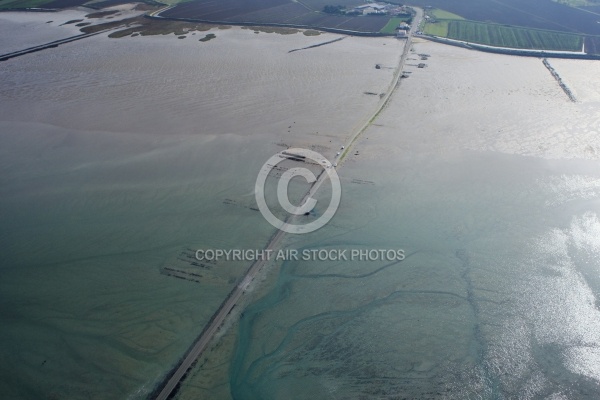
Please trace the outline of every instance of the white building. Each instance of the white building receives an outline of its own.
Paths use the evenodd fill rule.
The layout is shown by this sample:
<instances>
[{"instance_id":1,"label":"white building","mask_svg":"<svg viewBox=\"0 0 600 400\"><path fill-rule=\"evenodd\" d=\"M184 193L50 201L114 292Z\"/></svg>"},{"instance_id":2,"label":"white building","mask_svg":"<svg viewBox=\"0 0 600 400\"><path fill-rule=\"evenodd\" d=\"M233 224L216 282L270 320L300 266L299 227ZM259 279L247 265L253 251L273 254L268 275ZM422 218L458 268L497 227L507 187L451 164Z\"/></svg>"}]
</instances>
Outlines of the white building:
<instances>
[{"instance_id":1,"label":"white building","mask_svg":"<svg viewBox=\"0 0 600 400\"><path fill-rule=\"evenodd\" d=\"M388 6L375 3L369 3L371 4L367 4L360 6L356 7L355 10L360 11L364 15L375 13L382 13L386 11L388 7Z\"/></svg>"}]
</instances>

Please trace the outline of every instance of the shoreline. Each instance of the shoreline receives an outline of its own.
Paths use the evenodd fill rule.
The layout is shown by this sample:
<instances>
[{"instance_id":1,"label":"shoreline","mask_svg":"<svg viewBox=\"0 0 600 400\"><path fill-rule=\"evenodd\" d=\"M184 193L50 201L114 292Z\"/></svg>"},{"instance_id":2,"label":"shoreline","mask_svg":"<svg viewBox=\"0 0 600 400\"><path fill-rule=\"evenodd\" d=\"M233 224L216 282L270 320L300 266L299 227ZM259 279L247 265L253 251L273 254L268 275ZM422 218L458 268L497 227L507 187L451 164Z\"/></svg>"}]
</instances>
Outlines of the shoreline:
<instances>
[{"instance_id":1,"label":"shoreline","mask_svg":"<svg viewBox=\"0 0 600 400\"><path fill-rule=\"evenodd\" d=\"M378 32L364 32L333 28L321 27L299 24L270 23L258 22L243 22L217 21L201 19L187 18L165 17L159 14L174 7L173 4L159 9L145 13L142 17L156 21L165 21L206 24L236 27L267 27L312 30L323 32L362 37L394 37L394 34ZM420 38L443 44L489 53L528 57L591 60L600 60L600 55L590 54L583 52L578 52L512 48L491 46L477 43L466 42L437 36L415 33L414 36ZM0 12L59 12L64 9L26 8L15 8L13 9L1 9Z\"/></svg>"},{"instance_id":2,"label":"shoreline","mask_svg":"<svg viewBox=\"0 0 600 400\"><path fill-rule=\"evenodd\" d=\"M265 23L251 22L241 22L219 21L215 21L199 19L186 18L164 17L160 16L160 12L165 11L166 10L160 10L149 14L145 14L144 17L153 20L163 20L168 21L196 23L231 26L252 27L268 27L289 28L321 31L330 33L345 34L350 36L371 37L393 37L396 35L378 32L367 32L353 31L333 28L317 27L308 25L296 24Z\"/></svg>"}]
</instances>

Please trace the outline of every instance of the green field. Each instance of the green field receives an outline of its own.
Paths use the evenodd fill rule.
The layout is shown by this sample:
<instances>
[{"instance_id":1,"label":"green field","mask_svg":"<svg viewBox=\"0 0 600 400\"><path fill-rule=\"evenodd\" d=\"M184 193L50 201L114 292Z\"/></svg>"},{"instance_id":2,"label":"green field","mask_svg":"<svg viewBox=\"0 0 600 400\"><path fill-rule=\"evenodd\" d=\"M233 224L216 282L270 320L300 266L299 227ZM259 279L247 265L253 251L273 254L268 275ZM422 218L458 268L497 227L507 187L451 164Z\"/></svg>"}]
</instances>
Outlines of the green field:
<instances>
[{"instance_id":1,"label":"green field","mask_svg":"<svg viewBox=\"0 0 600 400\"><path fill-rule=\"evenodd\" d=\"M579 35L543 30L532 29L462 20L440 20L435 23L427 23L424 32L433 35L468 42L500 47L523 49L528 49L562 51L582 51L583 38Z\"/></svg>"},{"instance_id":2,"label":"green field","mask_svg":"<svg viewBox=\"0 0 600 400\"><path fill-rule=\"evenodd\" d=\"M430 17L441 20L463 20L464 18L458 15L439 9L431 9L433 10L428 10L427 13Z\"/></svg>"},{"instance_id":3,"label":"green field","mask_svg":"<svg viewBox=\"0 0 600 400\"><path fill-rule=\"evenodd\" d=\"M389 20L389 22L379 31L382 33L394 34L397 27L401 22L406 22L411 18L407 17L402 18L394 17Z\"/></svg>"},{"instance_id":4,"label":"green field","mask_svg":"<svg viewBox=\"0 0 600 400\"><path fill-rule=\"evenodd\" d=\"M434 23L426 23L424 29L423 28L424 33L435 36L444 37L448 37L448 26L450 21L446 20L438 20Z\"/></svg>"}]
</instances>

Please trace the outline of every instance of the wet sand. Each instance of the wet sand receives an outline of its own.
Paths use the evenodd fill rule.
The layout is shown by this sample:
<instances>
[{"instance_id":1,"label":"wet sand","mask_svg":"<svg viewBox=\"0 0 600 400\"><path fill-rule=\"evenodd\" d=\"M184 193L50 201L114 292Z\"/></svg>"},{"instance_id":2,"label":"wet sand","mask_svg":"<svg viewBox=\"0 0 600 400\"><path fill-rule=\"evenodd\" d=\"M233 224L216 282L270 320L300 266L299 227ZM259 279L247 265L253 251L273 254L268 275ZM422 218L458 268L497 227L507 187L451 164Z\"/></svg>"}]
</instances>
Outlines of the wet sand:
<instances>
[{"instance_id":1,"label":"wet sand","mask_svg":"<svg viewBox=\"0 0 600 400\"><path fill-rule=\"evenodd\" d=\"M252 192L257 173L266 159L287 146L312 147L332 156L337 145L380 99L363 93L386 91L393 70L375 70L375 64L396 65L402 46L394 39L349 38L326 46L289 54L289 50L335 39L338 35L284 35L236 29L212 31L217 37L207 42L198 41L205 33L179 40L175 35L110 40L103 35L0 63L2 106L0 113L2 175L1 204L6 219L0 236L5 258L0 270L4 328L0 341L3 361L0 390L13 398L39 398L44 396L144 398L175 361L181 356L248 264L222 263L207 270L201 283L169 276L167 267L189 272L193 269L179 258L189 248L262 248L273 229L256 211Z\"/></svg>"},{"instance_id":2,"label":"wet sand","mask_svg":"<svg viewBox=\"0 0 600 400\"><path fill-rule=\"evenodd\" d=\"M86 18L87 15L97 12L97 10L83 7L50 13L46 12L0 12L0 35L11 40L3 40L0 44L0 54L4 54L25 49L30 47L42 45L50 42L82 34L77 24L85 23L93 25L135 17L143 14L142 11L133 10L134 4L124 5L106 9L119 12L99 18Z\"/></svg>"}]
</instances>

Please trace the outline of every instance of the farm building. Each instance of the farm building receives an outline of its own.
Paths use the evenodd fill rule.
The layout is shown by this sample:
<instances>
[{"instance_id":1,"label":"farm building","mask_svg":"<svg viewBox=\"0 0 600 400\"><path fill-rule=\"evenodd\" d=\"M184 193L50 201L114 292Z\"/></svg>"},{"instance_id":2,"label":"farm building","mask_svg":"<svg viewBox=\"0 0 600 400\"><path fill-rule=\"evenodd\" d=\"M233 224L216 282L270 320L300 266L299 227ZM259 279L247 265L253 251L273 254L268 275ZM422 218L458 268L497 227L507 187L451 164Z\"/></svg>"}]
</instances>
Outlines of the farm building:
<instances>
[{"instance_id":1,"label":"farm building","mask_svg":"<svg viewBox=\"0 0 600 400\"><path fill-rule=\"evenodd\" d=\"M356 7L354 10L360 12L364 15L366 15L376 13L386 13L388 9L388 6L374 3L369 3L371 4L367 4L360 6Z\"/></svg>"},{"instance_id":2,"label":"farm building","mask_svg":"<svg viewBox=\"0 0 600 400\"><path fill-rule=\"evenodd\" d=\"M370 8L381 11L386 9L388 6L375 3L371 3L367 4L359 6L356 7L357 10L362 10L368 8Z\"/></svg>"}]
</instances>

